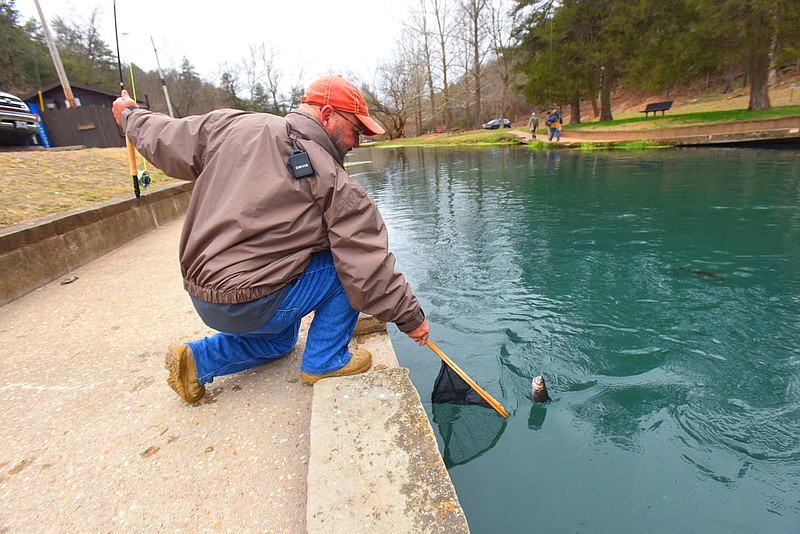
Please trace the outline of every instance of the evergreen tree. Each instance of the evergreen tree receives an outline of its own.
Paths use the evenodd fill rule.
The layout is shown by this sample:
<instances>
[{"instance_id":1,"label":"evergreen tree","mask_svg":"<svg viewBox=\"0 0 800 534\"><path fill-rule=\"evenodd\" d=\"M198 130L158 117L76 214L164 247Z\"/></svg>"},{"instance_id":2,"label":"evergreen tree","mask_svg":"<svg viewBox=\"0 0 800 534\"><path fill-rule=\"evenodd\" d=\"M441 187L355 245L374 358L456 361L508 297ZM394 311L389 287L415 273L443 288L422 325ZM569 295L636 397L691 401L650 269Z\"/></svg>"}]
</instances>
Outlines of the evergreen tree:
<instances>
[{"instance_id":1,"label":"evergreen tree","mask_svg":"<svg viewBox=\"0 0 800 534\"><path fill-rule=\"evenodd\" d=\"M4 91L19 92L32 85L35 81L33 74L20 59L31 57L35 52L35 45L19 23L20 16L14 5L14 0L0 0L0 86Z\"/></svg>"},{"instance_id":2,"label":"evergreen tree","mask_svg":"<svg viewBox=\"0 0 800 534\"><path fill-rule=\"evenodd\" d=\"M237 94L238 80L236 74L226 69L222 74L220 80L220 87L221 99L224 107L235 109L243 109L243 103Z\"/></svg>"},{"instance_id":3,"label":"evergreen tree","mask_svg":"<svg viewBox=\"0 0 800 534\"><path fill-rule=\"evenodd\" d=\"M516 51L519 61L518 70L526 75L527 81L518 88L531 102L545 102L549 105L570 103L574 122L579 122L580 97L592 97L600 88L602 95L601 120L612 120L610 103L611 89L630 54L631 32L622 5L612 0L566 0L560 3L531 0L518 0L518 10L528 10L516 32L519 42Z\"/></svg>"},{"instance_id":4,"label":"evergreen tree","mask_svg":"<svg viewBox=\"0 0 800 534\"><path fill-rule=\"evenodd\" d=\"M655 0L638 0L629 4L630 8L635 11L635 24L634 31L638 36L634 53L628 63L625 80L626 86L635 89L643 89L652 93L662 92L678 85L687 85L693 81L721 73L725 67L719 60L726 55L716 44L708 31L696 31L699 21L698 14L691 0L673 0L666 2Z\"/></svg>"},{"instance_id":5,"label":"evergreen tree","mask_svg":"<svg viewBox=\"0 0 800 534\"><path fill-rule=\"evenodd\" d=\"M256 82L252 91L252 99L250 103L249 109L253 111L263 112L280 113L280 109L274 109L274 107L270 100L269 95L262 84L260 82Z\"/></svg>"},{"instance_id":6,"label":"evergreen tree","mask_svg":"<svg viewBox=\"0 0 800 534\"><path fill-rule=\"evenodd\" d=\"M732 66L742 65L750 85L749 111L768 109L771 105L768 90L770 59L774 47L798 47L798 32L797 28L800 23L800 13L797 0L728 0L721 2L710 0L695 0L697 14L695 32L707 32L714 41L717 50L721 51L720 62Z\"/></svg>"},{"instance_id":7,"label":"evergreen tree","mask_svg":"<svg viewBox=\"0 0 800 534\"><path fill-rule=\"evenodd\" d=\"M181 64L174 93L176 94L172 98L176 113L182 117L202 112L203 111L199 103L202 83L192 64L187 57L184 57Z\"/></svg>"}]
</instances>

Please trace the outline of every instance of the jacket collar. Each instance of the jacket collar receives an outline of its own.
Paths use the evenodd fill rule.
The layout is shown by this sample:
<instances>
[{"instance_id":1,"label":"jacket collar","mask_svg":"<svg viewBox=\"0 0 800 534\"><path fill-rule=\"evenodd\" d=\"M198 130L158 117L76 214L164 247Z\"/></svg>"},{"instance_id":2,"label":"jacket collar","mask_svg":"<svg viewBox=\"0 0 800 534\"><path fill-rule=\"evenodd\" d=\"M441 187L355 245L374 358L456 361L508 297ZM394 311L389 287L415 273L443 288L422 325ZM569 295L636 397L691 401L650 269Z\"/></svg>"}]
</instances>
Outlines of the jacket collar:
<instances>
[{"instance_id":1,"label":"jacket collar","mask_svg":"<svg viewBox=\"0 0 800 534\"><path fill-rule=\"evenodd\" d=\"M341 153L336 147L330 135L318 121L310 115L298 110L294 110L288 113L285 118L292 131L301 138L310 140L318 144L331 154L338 163L343 167L344 163L345 153Z\"/></svg>"}]
</instances>

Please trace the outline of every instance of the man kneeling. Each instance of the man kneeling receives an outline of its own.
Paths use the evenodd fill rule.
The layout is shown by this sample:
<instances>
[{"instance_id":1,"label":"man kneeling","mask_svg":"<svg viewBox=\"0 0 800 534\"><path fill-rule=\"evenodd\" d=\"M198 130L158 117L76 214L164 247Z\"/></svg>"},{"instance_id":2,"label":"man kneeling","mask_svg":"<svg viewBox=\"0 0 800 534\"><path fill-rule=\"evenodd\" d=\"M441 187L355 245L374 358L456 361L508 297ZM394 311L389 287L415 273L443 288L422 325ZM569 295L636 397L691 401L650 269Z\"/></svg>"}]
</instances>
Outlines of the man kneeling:
<instances>
[{"instance_id":1,"label":"man kneeling","mask_svg":"<svg viewBox=\"0 0 800 534\"><path fill-rule=\"evenodd\" d=\"M309 85L298 108L285 117L226 109L179 119L137 108L125 90L113 105L114 116L138 151L171 177L195 181L180 240L180 263L185 287L201 319L219 334L170 348L167 358L168 383L187 403L199 400L214 377L242 371L285 355L297 344L301 318L314 311L300 368L302 379L310 385L323 378L363 373L370 368L372 357L366 350L349 351L348 347L360 310L396 325L421 346L428 340L429 327L419 303L402 274L395 269L395 257L389 252L387 231L379 211L365 190L346 173L343 164L346 153L359 145L361 133L374 136L385 132L371 116L360 90L340 76L326 76Z\"/></svg>"}]
</instances>

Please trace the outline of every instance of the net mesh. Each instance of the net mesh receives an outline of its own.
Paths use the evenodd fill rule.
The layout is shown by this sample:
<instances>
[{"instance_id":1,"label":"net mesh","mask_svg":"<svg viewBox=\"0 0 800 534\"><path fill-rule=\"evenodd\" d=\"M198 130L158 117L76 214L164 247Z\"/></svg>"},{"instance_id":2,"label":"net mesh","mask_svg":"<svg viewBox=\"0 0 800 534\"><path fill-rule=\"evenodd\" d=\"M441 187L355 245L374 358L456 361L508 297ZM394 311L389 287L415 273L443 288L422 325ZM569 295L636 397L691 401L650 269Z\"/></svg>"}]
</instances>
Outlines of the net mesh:
<instances>
[{"instance_id":1,"label":"net mesh","mask_svg":"<svg viewBox=\"0 0 800 534\"><path fill-rule=\"evenodd\" d=\"M443 443L442 457L447 468L464 464L480 456L495 446L506 427L507 420L494 413L477 406L444 403L432 405L432 411L433 421L438 427Z\"/></svg>"},{"instance_id":2,"label":"net mesh","mask_svg":"<svg viewBox=\"0 0 800 534\"><path fill-rule=\"evenodd\" d=\"M431 395L433 420L438 427L444 445L442 454L445 464L449 468L466 463L479 456L495 446L506 426L506 419L497 416L494 409L487 401L442 360L439 373L435 381Z\"/></svg>"},{"instance_id":3,"label":"net mesh","mask_svg":"<svg viewBox=\"0 0 800 534\"><path fill-rule=\"evenodd\" d=\"M493 409L491 405L478 394L473 388L448 366L442 361L439 373L435 381L431 397L432 403L436 404L445 403L449 403L465 405L474 405L483 406L487 408Z\"/></svg>"}]
</instances>

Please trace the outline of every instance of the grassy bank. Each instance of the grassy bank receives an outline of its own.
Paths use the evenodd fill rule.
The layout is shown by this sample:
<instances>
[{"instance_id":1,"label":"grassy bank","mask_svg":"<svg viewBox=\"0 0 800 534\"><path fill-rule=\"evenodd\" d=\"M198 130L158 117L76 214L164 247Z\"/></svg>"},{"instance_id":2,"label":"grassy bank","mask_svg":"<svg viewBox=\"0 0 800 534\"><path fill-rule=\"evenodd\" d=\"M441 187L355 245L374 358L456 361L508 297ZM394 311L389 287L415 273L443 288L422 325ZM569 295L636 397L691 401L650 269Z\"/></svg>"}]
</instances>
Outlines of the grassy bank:
<instances>
[{"instance_id":1,"label":"grassy bank","mask_svg":"<svg viewBox=\"0 0 800 534\"><path fill-rule=\"evenodd\" d=\"M774 107L768 110L751 112L744 109L726 110L686 113L675 114L655 117L635 116L621 118L617 120L604 122L588 122L575 125L565 125L564 128L573 130L614 131L650 130L700 124L718 124L778 118L790 116L800 116L800 105L790 105L786 106Z\"/></svg>"},{"instance_id":2,"label":"grassy bank","mask_svg":"<svg viewBox=\"0 0 800 534\"><path fill-rule=\"evenodd\" d=\"M373 145L383 148L405 147L412 146L440 146L493 145L520 144L520 141L517 135L507 130L476 130L472 131L438 134L432 134L411 138L404 138L378 142Z\"/></svg>"},{"instance_id":3,"label":"grassy bank","mask_svg":"<svg viewBox=\"0 0 800 534\"><path fill-rule=\"evenodd\" d=\"M581 144L579 149L582 151L609 150L642 151L651 149L672 148L672 145L663 144L657 141L636 140L638 141L612 142L585 142Z\"/></svg>"},{"instance_id":4,"label":"grassy bank","mask_svg":"<svg viewBox=\"0 0 800 534\"><path fill-rule=\"evenodd\" d=\"M3 192L3 200L0 206L0 228L37 220L48 216L81 208L86 208L114 198L129 198L133 196L126 148L121 148L88 149L65 151L25 151L0 153L0 188ZM148 166L154 191L180 181L167 177L161 170ZM144 169L142 159L138 158L139 168Z\"/></svg>"}]
</instances>

